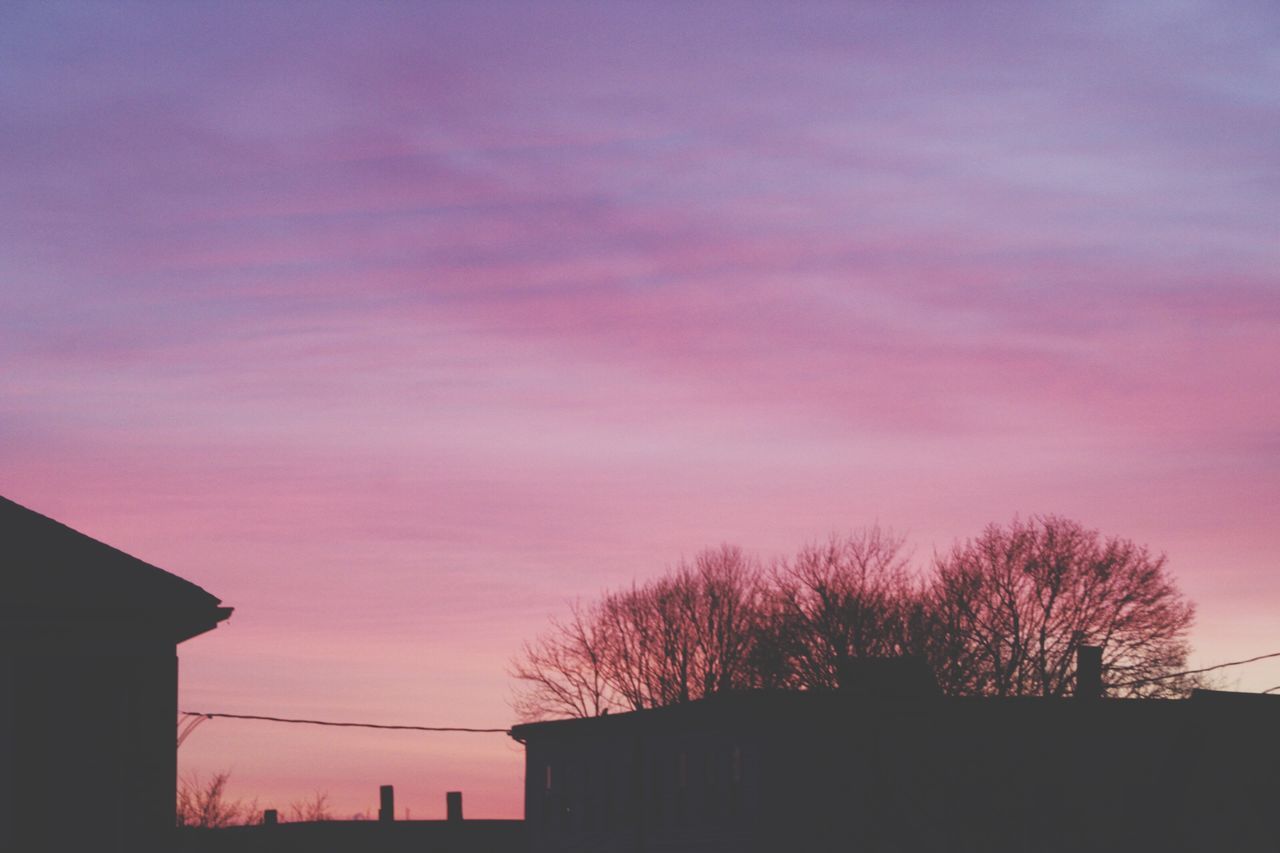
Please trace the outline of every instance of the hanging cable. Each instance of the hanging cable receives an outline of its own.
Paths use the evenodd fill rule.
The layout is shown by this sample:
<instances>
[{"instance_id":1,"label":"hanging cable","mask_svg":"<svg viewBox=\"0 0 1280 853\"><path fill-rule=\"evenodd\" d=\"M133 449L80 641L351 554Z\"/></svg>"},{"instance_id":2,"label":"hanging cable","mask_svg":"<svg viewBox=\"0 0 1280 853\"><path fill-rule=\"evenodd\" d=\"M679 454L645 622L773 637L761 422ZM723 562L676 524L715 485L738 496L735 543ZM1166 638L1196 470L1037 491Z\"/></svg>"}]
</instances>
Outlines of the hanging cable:
<instances>
[{"instance_id":1,"label":"hanging cable","mask_svg":"<svg viewBox=\"0 0 1280 853\"><path fill-rule=\"evenodd\" d=\"M1175 678L1182 676L1198 674L1229 667L1237 666L1267 659L1280 657L1280 652L1274 652L1242 660L1227 662L1207 667L1140 679L1114 684L1108 684L1107 688L1114 688L1127 687ZM1280 689L1280 685L1272 690Z\"/></svg>"},{"instance_id":2,"label":"hanging cable","mask_svg":"<svg viewBox=\"0 0 1280 853\"><path fill-rule=\"evenodd\" d=\"M316 726L386 730L455 733L483 733L510 734L510 728L498 728L382 724L348 721L334 721L261 715L209 712L183 711L182 715L187 718L181 728L178 741L179 746L201 722L216 718L263 721ZM1110 688L1130 687L1190 675L1194 675L1279 657L1279 651L1240 660L1226 662L1206 667L1106 685ZM1280 685L1261 692L1267 694L1280 691Z\"/></svg>"},{"instance_id":3,"label":"hanging cable","mask_svg":"<svg viewBox=\"0 0 1280 853\"><path fill-rule=\"evenodd\" d=\"M180 748L183 743L198 726L209 719L207 716L187 713L183 711L182 715L184 719L179 728L176 746Z\"/></svg>"},{"instance_id":4,"label":"hanging cable","mask_svg":"<svg viewBox=\"0 0 1280 853\"><path fill-rule=\"evenodd\" d=\"M508 728L482 728L472 727L401 725L343 721L330 721L310 719L287 718L265 715L258 715L212 712L195 712L185 711L184 715L196 716L206 719L222 718L233 719L266 721L291 724L299 724L334 727L361 728L384 730L397 730L431 732L494 733L510 733Z\"/></svg>"}]
</instances>

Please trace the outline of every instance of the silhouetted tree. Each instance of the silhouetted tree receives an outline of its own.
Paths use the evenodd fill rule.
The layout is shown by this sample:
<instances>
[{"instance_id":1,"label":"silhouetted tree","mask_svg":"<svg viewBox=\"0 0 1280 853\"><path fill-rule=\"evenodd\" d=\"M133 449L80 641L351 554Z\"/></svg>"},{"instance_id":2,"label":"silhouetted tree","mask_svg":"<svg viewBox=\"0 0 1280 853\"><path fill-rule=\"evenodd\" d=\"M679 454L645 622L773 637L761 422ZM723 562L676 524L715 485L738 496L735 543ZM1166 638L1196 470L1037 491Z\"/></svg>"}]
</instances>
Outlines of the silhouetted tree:
<instances>
[{"instance_id":1,"label":"silhouetted tree","mask_svg":"<svg viewBox=\"0 0 1280 853\"><path fill-rule=\"evenodd\" d=\"M289 820L293 822L319 822L333 820L328 801L328 794L324 792L316 792L311 798L291 803L289 809Z\"/></svg>"},{"instance_id":2,"label":"silhouetted tree","mask_svg":"<svg viewBox=\"0 0 1280 853\"><path fill-rule=\"evenodd\" d=\"M681 563L672 574L606 601L605 625L612 644L611 671L618 689L627 706L634 709L674 704L699 698L725 690L749 686L754 680L750 665L752 643L758 634L757 625L763 588L760 568L737 547L723 546L699 552L692 564Z\"/></svg>"},{"instance_id":3,"label":"silhouetted tree","mask_svg":"<svg viewBox=\"0 0 1280 853\"><path fill-rule=\"evenodd\" d=\"M176 805L176 825L182 827L209 829L258 822L260 813L257 800L233 800L228 798L226 788L230 774L226 770L215 774L203 783L197 775L184 776L179 782Z\"/></svg>"},{"instance_id":4,"label":"silhouetted tree","mask_svg":"<svg viewBox=\"0 0 1280 853\"><path fill-rule=\"evenodd\" d=\"M866 657L889 657L923 652L924 635L919 627L923 604L922 589L909 570L902 538L878 527L871 527L845 537L831 537L826 543L806 545L792 558L776 564L771 573L770 606L759 653L761 680L768 685L806 689L838 689L851 661Z\"/></svg>"},{"instance_id":5,"label":"silhouetted tree","mask_svg":"<svg viewBox=\"0 0 1280 853\"><path fill-rule=\"evenodd\" d=\"M1149 680L1185 669L1189 649L1187 638L1195 613L1166 570L1165 559L1126 539L1106 537L1073 521L1054 516L1041 516L1003 526L990 525L979 537L956 545L951 552L937 559L926 605L930 619L929 654L941 686L950 694L1063 696L1074 690L1076 650L1082 645L1102 646L1104 686L1145 680L1140 684L1114 688L1113 695L1172 695L1187 689L1183 680Z\"/></svg>"},{"instance_id":6,"label":"silhouetted tree","mask_svg":"<svg viewBox=\"0 0 1280 853\"><path fill-rule=\"evenodd\" d=\"M521 655L513 662L511 673L522 685L513 704L521 719L538 719L557 716L578 717L597 716L620 704L618 688L614 684L614 665L615 645L606 628L605 610L610 607L614 595L608 595L602 604L584 608L580 603L573 603L568 621L552 620L552 631L525 645Z\"/></svg>"},{"instance_id":7,"label":"silhouetted tree","mask_svg":"<svg viewBox=\"0 0 1280 853\"><path fill-rule=\"evenodd\" d=\"M1104 681L1114 695L1176 695L1192 685L1184 678L1162 678L1185 668L1193 610L1165 570L1165 559L1128 540L1104 537L1072 521L1048 515L988 529L934 560L932 575L921 581L910 569L901 538L877 527L805 547L767 572L735 546L706 550L661 578L607 594L592 606L574 605L568 622L553 621L552 631L526 646L511 668L519 683L514 707L523 719L592 715L681 703L727 690L761 687L807 690L836 689L857 658L920 655L930 660L943 691L955 695L1066 695L1074 690L1076 650L1084 643L1103 647Z\"/></svg>"},{"instance_id":8,"label":"silhouetted tree","mask_svg":"<svg viewBox=\"0 0 1280 853\"><path fill-rule=\"evenodd\" d=\"M558 715L593 716L615 709L631 710L678 703L755 683L751 647L760 632L758 624L764 590L760 568L736 547L725 546L700 552L691 564L682 562L670 574L649 583L606 594L598 604L572 607L569 621L553 622L553 631L525 647L510 671L520 683L514 706L524 720Z\"/></svg>"}]
</instances>

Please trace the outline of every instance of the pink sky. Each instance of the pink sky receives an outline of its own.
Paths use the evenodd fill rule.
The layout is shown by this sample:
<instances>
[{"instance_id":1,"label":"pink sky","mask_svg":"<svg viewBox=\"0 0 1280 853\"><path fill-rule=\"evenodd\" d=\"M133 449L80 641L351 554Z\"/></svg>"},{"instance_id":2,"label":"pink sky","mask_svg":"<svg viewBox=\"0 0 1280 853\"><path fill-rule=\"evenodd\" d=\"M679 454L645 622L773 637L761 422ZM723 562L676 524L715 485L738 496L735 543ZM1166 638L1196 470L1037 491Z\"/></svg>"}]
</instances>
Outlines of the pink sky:
<instances>
[{"instance_id":1,"label":"pink sky","mask_svg":"<svg viewBox=\"0 0 1280 853\"><path fill-rule=\"evenodd\" d=\"M934 550L1017 513L1056 512L1161 549L1200 611L1194 661L1200 665L1278 650L1280 490L1280 14L1271 3L1068 4L543 4L6 4L0 18L0 493L202 585L237 609L231 623L182 647L183 708L394 723L509 725L507 660L570 600L656 573L704 545L734 541L768 559L813 538L879 521L907 533L923 566ZM376 808L377 785L390 782L415 817L443 816L445 790L464 790L468 817L519 816L522 751L502 735L389 734L214 720L198 729L179 752L184 772L231 771L234 792L279 807L326 790L340 815ZM1233 670L1241 690L1280 686L1280 663Z\"/></svg>"}]
</instances>

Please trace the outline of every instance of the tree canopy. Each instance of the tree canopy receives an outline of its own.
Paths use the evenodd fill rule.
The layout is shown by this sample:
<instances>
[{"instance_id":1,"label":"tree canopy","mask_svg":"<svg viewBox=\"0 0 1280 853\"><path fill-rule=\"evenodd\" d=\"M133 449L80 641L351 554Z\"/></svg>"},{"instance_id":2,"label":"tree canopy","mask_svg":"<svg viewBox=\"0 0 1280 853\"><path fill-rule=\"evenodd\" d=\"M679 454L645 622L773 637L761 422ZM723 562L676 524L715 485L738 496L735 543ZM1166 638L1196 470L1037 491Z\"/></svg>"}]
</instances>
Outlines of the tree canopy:
<instances>
[{"instance_id":1,"label":"tree canopy","mask_svg":"<svg viewBox=\"0 0 1280 853\"><path fill-rule=\"evenodd\" d=\"M514 707L523 720L594 715L682 703L723 691L763 687L809 690L837 689L852 660L913 654L928 660L942 689L950 695L1063 696L1074 691L1076 650L1084 644L1103 648L1104 686L1113 695L1173 695L1188 688L1185 680L1168 676L1185 669L1194 610L1167 571L1166 558L1124 538L1108 537L1058 516L1039 516L994 526L934 557L925 572L912 569L903 538L878 527L808 545L766 567L734 545L706 549L658 578L572 605L567 618L553 621L550 630L524 647L511 666L517 685Z\"/></svg>"},{"instance_id":2,"label":"tree canopy","mask_svg":"<svg viewBox=\"0 0 1280 853\"><path fill-rule=\"evenodd\" d=\"M946 691L956 694L1068 696L1074 689L1076 652L1082 644L1103 648L1104 685L1111 682L1113 695L1168 695L1186 688L1183 682L1162 677L1184 669L1190 648L1186 638L1194 618L1194 606L1183 597L1166 569L1166 558L1123 538L1103 536L1070 520L1050 516L988 527L979 537L958 545L935 562L928 602L932 631L928 647L937 678Z\"/></svg>"}]
</instances>

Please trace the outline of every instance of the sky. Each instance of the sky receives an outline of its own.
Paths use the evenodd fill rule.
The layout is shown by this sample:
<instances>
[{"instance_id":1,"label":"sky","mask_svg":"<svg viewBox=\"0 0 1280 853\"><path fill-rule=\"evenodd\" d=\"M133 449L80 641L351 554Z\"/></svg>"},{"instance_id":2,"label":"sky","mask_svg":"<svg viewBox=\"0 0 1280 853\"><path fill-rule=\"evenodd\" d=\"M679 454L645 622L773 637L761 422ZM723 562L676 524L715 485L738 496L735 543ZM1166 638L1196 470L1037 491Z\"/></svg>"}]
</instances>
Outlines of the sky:
<instances>
[{"instance_id":1,"label":"sky","mask_svg":"<svg viewBox=\"0 0 1280 853\"><path fill-rule=\"evenodd\" d=\"M813 539L879 522L906 535L922 568L936 550L1020 514L1059 513L1159 550L1199 611L1192 663L1203 665L1280 650L1280 85L1280 8L1273 3L149 3L5 3L0 20L0 493L201 585L236 609L229 623L180 647L182 709L423 725L504 726L513 722L509 659L574 600L657 574L704 546L733 542L769 560ZM231 792L279 808L325 791L337 816L376 811L378 784L395 784L402 815L443 817L445 790L463 790L468 817L520 817L522 750L502 735L383 733L210 720L179 751L183 774L231 773ZM1228 685L1255 691L1280 685L1280 662L1231 669Z\"/></svg>"}]
</instances>

